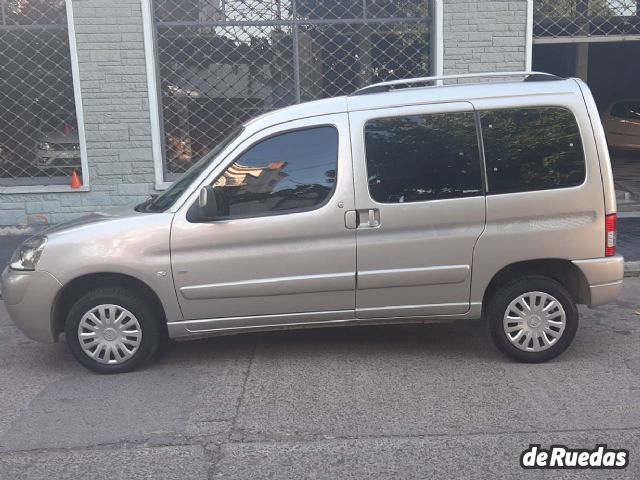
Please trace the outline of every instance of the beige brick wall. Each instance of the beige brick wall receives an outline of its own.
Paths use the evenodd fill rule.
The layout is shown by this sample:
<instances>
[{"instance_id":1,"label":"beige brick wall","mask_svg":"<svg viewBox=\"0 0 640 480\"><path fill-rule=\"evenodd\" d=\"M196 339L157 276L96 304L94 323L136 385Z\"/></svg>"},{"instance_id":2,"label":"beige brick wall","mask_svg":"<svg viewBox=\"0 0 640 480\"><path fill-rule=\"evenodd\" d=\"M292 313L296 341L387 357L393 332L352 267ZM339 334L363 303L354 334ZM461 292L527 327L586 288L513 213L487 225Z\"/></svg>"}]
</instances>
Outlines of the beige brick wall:
<instances>
[{"instance_id":1,"label":"beige brick wall","mask_svg":"<svg viewBox=\"0 0 640 480\"><path fill-rule=\"evenodd\" d=\"M457 0L443 0L443 32L444 46L443 65L445 74L458 74L495 71L519 71L525 69L526 57L527 0L479 1Z\"/></svg>"},{"instance_id":2,"label":"beige brick wall","mask_svg":"<svg viewBox=\"0 0 640 480\"><path fill-rule=\"evenodd\" d=\"M0 200L0 234L15 231L15 225L36 230L47 224L57 223L96 210L109 210L140 201L154 188L154 169L152 152L141 6L141 0L72 0L78 49L79 71L85 123L91 192L4 194ZM449 74L488 71L523 70L525 65L526 0L479 1L457 0L443 0L444 73Z\"/></svg>"},{"instance_id":3,"label":"beige brick wall","mask_svg":"<svg viewBox=\"0 0 640 480\"><path fill-rule=\"evenodd\" d=\"M0 201L0 234L25 229L32 231L97 210L107 211L143 200L154 187L154 176L143 38L141 0L72 0L78 55L80 83L82 98L91 189L87 192L11 194L2 194Z\"/></svg>"}]
</instances>

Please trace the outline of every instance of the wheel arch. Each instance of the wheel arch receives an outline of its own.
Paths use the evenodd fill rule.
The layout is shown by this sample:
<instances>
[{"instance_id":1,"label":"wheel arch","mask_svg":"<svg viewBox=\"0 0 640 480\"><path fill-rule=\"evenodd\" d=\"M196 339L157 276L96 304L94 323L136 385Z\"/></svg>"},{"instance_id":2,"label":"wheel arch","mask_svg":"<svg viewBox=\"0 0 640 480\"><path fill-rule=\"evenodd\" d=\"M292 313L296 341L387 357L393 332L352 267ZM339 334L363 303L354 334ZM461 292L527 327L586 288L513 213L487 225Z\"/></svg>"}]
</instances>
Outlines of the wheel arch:
<instances>
[{"instance_id":1,"label":"wheel arch","mask_svg":"<svg viewBox=\"0 0 640 480\"><path fill-rule=\"evenodd\" d=\"M166 337L167 333L167 323L165 311L159 297L153 289L140 279L126 274L103 272L87 274L77 277L64 285L58 294L52 308L52 327L53 333L56 338L64 331L64 325L68 314L72 306L77 300L90 291L100 287L114 287L127 288L139 295L153 310L161 327L161 331Z\"/></svg>"},{"instance_id":2,"label":"wheel arch","mask_svg":"<svg viewBox=\"0 0 640 480\"><path fill-rule=\"evenodd\" d=\"M517 278L529 275L534 275L545 276L554 279L565 287L569 292L577 304L590 304L590 293L588 283L582 271L574 264L570 260L562 259L537 259L518 262L507 265L495 273L484 292L483 299L483 310L485 309L488 301L496 290L501 286Z\"/></svg>"}]
</instances>

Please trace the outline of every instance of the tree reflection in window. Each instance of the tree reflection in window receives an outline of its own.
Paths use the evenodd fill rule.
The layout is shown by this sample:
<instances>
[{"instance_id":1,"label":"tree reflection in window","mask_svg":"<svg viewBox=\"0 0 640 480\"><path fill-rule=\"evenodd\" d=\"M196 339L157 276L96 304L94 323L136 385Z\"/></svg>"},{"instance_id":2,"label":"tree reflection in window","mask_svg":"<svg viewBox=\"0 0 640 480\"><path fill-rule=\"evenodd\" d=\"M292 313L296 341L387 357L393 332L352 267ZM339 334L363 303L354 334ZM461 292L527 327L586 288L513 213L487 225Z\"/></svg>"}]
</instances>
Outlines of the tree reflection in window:
<instances>
[{"instance_id":1,"label":"tree reflection in window","mask_svg":"<svg viewBox=\"0 0 640 480\"><path fill-rule=\"evenodd\" d=\"M331 194L335 183L338 153L338 132L334 127L324 126L288 132L259 142L241 155L237 159L213 184L216 190L222 217L242 217L257 216L311 209L325 202Z\"/></svg>"},{"instance_id":2,"label":"tree reflection in window","mask_svg":"<svg viewBox=\"0 0 640 480\"><path fill-rule=\"evenodd\" d=\"M456 112L386 118L369 121L365 127L366 155L369 189L372 198L379 203L402 203L481 195L482 189L478 144L474 116L472 112Z\"/></svg>"},{"instance_id":3,"label":"tree reflection in window","mask_svg":"<svg viewBox=\"0 0 640 480\"><path fill-rule=\"evenodd\" d=\"M582 143L577 123L572 113L566 109L558 107L541 107L497 110L480 112L486 162L489 194L508 193L562 188L580 185L585 179L585 166Z\"/></svg>"}]
</instances>

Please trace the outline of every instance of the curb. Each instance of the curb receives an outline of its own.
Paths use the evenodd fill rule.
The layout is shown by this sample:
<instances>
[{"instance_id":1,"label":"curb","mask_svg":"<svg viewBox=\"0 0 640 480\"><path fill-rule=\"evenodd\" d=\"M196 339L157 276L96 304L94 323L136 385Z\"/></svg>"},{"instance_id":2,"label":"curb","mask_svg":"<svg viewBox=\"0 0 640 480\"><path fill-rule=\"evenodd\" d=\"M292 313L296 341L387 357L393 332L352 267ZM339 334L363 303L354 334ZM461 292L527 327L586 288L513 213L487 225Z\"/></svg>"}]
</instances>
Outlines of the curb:
<instances>
[{"instance_id":1,"label":"curb","mask_svg":"<svg viewBox=\"0 0 640 480\"><path fill-rule=\"evenodd\" d=\"M624 276L627 277L636 277L640 276L640 261L630 261L624 263Z\"/></svg>"}]
</instances>

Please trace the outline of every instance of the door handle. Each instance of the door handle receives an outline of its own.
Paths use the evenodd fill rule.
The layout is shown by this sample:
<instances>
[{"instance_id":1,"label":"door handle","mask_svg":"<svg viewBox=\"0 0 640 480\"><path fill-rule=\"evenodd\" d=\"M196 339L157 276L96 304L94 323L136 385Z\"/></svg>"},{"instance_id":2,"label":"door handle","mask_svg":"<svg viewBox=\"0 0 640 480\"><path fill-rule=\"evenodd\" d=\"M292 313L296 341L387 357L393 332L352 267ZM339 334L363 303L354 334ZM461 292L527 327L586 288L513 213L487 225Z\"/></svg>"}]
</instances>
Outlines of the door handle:
<instances>
[{"instance_id":1,"label":"door handle","mask_svg":"<svg viewBox=\"0 0 640 480\"><path fill-rule=\"evenodd\" d=\"M345 226L349 229L376 228L380 226L380 213L379 209L361 209L359 210L352 210L345 212Z\"/></svg>"},{"instance_id":2,"label":"door handle","mask_svg":"<svg viewBox=\"0 0 640 480\"><path fill-rule=\"evenodd\" d=\"M358 226L358 218L357 211L353 210L350 210L345 212L345 227L348 229L356 229Z\"/></svg>"},{"instance_id":3,"label":"door handle","mask_svg":"<svg viewBox=\"0 0 640 480\"><path fill-rule=\"evenodd\" d=\"M368 219L368 226L371 228L379 226L380 222L380 217L379 210L377 209L370 209L367 211Z\"/></svg>"}]
</instances>

